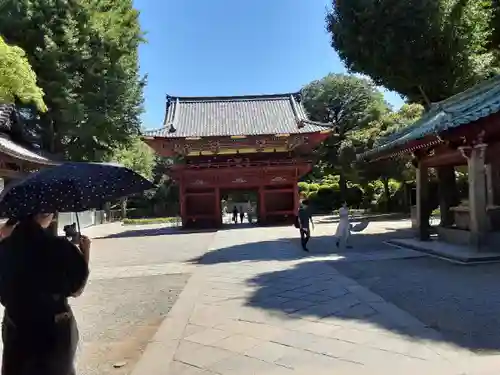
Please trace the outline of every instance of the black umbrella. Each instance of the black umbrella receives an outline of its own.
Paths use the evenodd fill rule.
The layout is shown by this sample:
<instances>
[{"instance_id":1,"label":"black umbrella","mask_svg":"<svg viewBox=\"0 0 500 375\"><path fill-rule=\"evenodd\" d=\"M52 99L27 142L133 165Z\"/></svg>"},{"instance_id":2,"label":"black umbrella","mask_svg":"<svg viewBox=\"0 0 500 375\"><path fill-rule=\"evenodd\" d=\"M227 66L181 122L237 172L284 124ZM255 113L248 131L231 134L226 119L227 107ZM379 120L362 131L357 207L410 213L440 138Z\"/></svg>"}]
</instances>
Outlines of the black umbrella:
<instances>
[{"instance_id":1,"label":"black umbrella","mask_svg":"<svg viewBox=\"0 0 500 375\"><path fill-rule=\"evenodd\" d=\"M7 217L20 218L39 213L70 212L79 212L98 208L106 202L136 194L153 187L152 183L130 169L115 164L95 163L65 163L58 166L47 168L33 174L13 185L6 188L0 195L0 215Z\"/></svg>"}]
</instances>

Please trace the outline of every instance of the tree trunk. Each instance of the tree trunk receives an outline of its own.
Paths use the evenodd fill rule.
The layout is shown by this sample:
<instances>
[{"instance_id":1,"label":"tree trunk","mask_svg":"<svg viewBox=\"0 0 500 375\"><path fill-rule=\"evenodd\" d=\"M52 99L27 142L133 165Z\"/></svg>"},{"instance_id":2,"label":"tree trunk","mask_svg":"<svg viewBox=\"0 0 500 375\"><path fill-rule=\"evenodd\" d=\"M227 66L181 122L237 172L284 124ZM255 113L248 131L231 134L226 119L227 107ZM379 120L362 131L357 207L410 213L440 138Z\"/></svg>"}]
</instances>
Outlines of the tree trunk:
<instances>
[{"instance_id":1,"label":"tree trunk","mask_svg":"<svg viewBox=\"0 0 500 375\"><path fill-rule=\"evenodd\" d=\"M121 218L123 219L127 218L127 198L123 198L120 200L121 212Z\"/></svg>"},{"instance_id":2,"label":"tree trunk","mask_svg":"<svg viewBox=\"0 0 500 375\"><path fill-rule=\"evenodd\" d=\"M107 201L104 205L104 218L104 222L110 222L111 218L111 204L108 202Z\"/></svg>"},{"instance_id":3,"label":"tree trunk","mask_svg":"<svg viewBox=\"0 0 500 375\"><path fill-rule=\"evenodd\" d=\"M454 223L454 216L450 208L459 204L459 200L455 176L455 170L453 166L449 167L443 167L437 168L438 183L441 226L452 226Z\"/></svg>"},{"instance_id":4,"label":"tree trunk","mask_svg":"<svg viewBox=\"0 0 500 375\"><path fill-rule=\"evenodd\" d=\"M339 185L341 198L342 203L345 202L347 202L347 181L345 177L345 175L343 171L341 171L339 177L340 177L339 181Z\"/></svg>"},{"instance_id":5,"label":"tree trunk","mask_svg":"<svg viewBox=\"0 0 500 375\"><path fill-rule=\"evenodd\" d=\"M389 182L389 178L385 177L383 177L384 190L385 202L385 210L386 212L390 212L390 203L391 198L390 195Z\"/></svg>"}]
</instances>

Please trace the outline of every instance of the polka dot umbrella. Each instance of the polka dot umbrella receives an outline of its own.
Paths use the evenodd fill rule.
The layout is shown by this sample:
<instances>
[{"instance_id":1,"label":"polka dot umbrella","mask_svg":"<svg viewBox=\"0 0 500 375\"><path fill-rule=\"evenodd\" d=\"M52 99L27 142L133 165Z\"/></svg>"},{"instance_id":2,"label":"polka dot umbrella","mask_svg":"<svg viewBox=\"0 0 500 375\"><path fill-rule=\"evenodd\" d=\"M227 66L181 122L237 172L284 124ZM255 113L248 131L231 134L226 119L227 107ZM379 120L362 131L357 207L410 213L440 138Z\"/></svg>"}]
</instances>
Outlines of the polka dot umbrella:
<instances>
[{"instance_id":1,"label":"polka dot umbrella","mask_svg":"<svg viewBox=\"0 0 500 375\"><path fill-rule=\"evenodd\" d=\"M115 164L97 163L65 163L58 166L43 169L8 187L0 195L0 213L1 217L22 218L36 213L79 212L98 208L104 203L145 191L153 187L152 183L130 169Z\"/></svg>"}]
</instances>

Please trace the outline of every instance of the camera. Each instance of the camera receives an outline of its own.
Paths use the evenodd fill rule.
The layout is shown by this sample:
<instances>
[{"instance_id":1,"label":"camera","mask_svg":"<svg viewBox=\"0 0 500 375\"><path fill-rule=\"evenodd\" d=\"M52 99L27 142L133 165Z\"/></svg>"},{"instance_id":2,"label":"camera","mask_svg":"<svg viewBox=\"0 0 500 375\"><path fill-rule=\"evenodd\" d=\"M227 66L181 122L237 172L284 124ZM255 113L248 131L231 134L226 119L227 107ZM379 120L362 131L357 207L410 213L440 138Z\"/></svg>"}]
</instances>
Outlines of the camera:
<instances>
[{"instance_id":1,"label":"camera","mask_svg":"<svg viewBox=\"0 0 500 375\"><path fill-rule=\"evenodd\" d=\"M72 223L74 224L65 225L63 229L64 233L65 233L65 237L73 243L78 243L80 238L79 239L80 234L78 232L76 228L76 223Z\"/></svg>"}]
</instances>

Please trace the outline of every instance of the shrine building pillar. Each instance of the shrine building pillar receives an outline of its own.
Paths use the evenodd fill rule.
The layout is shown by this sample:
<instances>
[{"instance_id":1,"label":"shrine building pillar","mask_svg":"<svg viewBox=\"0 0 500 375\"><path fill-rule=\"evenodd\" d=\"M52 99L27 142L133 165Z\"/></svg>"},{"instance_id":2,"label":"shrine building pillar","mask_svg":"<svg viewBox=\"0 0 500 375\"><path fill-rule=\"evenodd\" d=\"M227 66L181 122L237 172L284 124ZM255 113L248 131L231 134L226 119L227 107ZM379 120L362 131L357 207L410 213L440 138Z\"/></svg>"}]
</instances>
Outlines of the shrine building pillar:
<instances>
[{"instance_id":1,"label":"shrine building pillar","mask_svg":"<svg viewBox=\"0 0 500 375\"><path fill-rule=\"evenodd\" d=\"M182 226L184 227L187 223L186 213L186 191L185 193L184 183L181 181L179 185L179 192L180 210L180 214L182 222Z\"/></svg>"},{"instance_id":2,"label":"shrine building pillar","mask_svg":"<svg viewBox=\"0 0 500 375\"><path fill-rule=\"evenodd\" d=\"M299 192L298 183L299 182L295 181L293 190L294 198L294 211L296 215L297 215L300 203L300 199Z\"/></svg>"},{"instance_id":3,"label":"shrine building pillar","mask_svg":"<svg viewBox=\"0 0 500 375\"><path fill-rule=\"evenodd\" d=\"M266 207L265 200L265 193L264 186L260 186L258 191L259 195L259 205L258 203L259 209L259 223L265 223L266 219L266 210L265 205Z\"/></svg>"},{"instance_id":4,"label":"shrine building pillar","mask_svg":"<svg viewBox=\"0 0 500 375\"><path fill-rule=\"evenodd\" d=\"M428 169L420 160L416 169L416 217L418 234L418 238L422 241L427 241L430 239L429 210L428 193L429 195L428 182Z\"/></svg>"},{"instance_id":5,"label":"shrine building pillar","mask_svg":"<svg viewBox=\"0 0 500 375\"><path fill-rule=\"evenodd\" d=\"M494 173L492 164L487 164L485 167L486 179L487 201L487 205L494 205L495 203L495 198L494 177Z\"/></svg>"},{"instance_id":6,"label":"shrine building pillar","mask_svg":"<svg viewBox=\"0 0 500 375\"><path fill-rule=\"evenodd\" d=\"M487 201L487 190L486 177L485 158L486 144L481 143L461 151L467 159L468 168L469 190L469 225L471 237L471 245L480 247L484 241L488 228Z\"/></svg>"},{"instance_id":7,"label":"shrine building pillar","mask_svg":"<svg viewBox=\"0 0 500 375\"><path fill-rule=\"evenodd\" d=\"M445 227L452 227L455 220L455 216L451 208L458 205L459 201L456 183L455 170L454 166L436 167L437 176L438 176L440 217L440 226Z\"/></svg>"},{"instance_id":8,"label":"shrine building pillar","mask_svg":"<svg viewBox=\"0 0 500 375\"><path fill-rule=\"evenodd\" d=\"M220 189L221 188L217 187L215 189L215 208L216 222L219 227L222 225L222 217L221 204Z\"/></svg>"}]
</instances>

